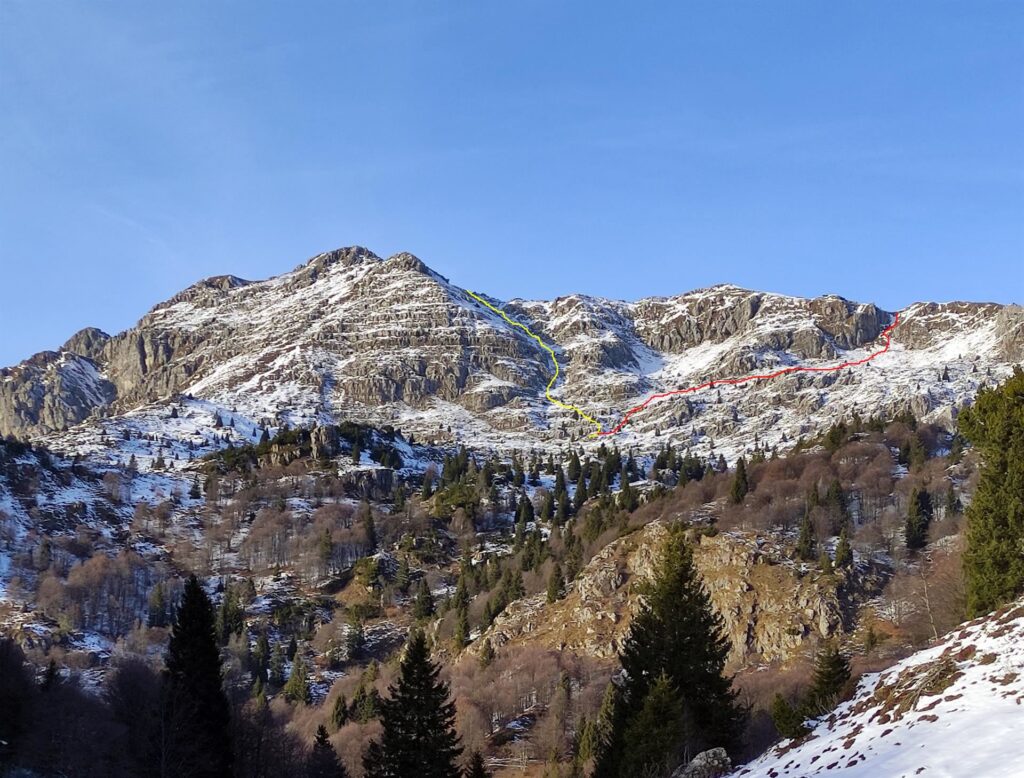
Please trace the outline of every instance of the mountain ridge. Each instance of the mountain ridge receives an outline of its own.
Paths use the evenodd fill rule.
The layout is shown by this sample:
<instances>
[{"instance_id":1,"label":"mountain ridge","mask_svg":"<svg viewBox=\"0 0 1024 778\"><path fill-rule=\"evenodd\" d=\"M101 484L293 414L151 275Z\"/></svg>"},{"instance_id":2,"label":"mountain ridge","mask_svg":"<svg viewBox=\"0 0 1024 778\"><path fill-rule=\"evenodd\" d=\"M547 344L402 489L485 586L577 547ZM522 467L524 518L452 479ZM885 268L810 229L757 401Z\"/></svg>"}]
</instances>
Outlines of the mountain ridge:
<instances>
[{"instance_id":1,"label":"mountain ridge","mask_svg":"<svg viewBox=\"0 0 1024 778\"><path fill-rule=\"evenodd\" d=\"M562 445L584 436L584 423L544 402L543 388L552 373L549 355L408 251L384 258L355 245L318 254L288 272L257 282L226 274L203 279L153 307L133 327L111 336L93 327L78 331L58 351L43 352L0 372L0 434L46 438L60 449L63 430L189 394L223 405L267 426L306 425L343 418L401 425L423 435L448 436L488 446ZM872 344L893 313L832 294L809 298L748 290L732 284L719 284L672 296L653 296L630 302L572 293L547 301L515 299L502 303L503 310L532 328L558 353L565 374L553 391L609 421L650 392L792 364L841 361ZM773 435L779 419L742 422L772 406L812 416L835 400L871 411L876 403L952 418L984 378L1008 374L1011 363L1024 355L1024 318L1019 307L988 303L916 303L904 309L893 336L894 352L873 373L779 379L776 383L685 403L659 402L643 412L623 433L628 442L653 450L663 430L697 450L714 448L714 437L725 437L727 449L743 451L754 437L776 444L838 418L833 408L807 423L792 419ZM869 393L842 389L868 381ZM733 425L746 426L751 434L736 435Z\"/></svg>"}]
</instances>

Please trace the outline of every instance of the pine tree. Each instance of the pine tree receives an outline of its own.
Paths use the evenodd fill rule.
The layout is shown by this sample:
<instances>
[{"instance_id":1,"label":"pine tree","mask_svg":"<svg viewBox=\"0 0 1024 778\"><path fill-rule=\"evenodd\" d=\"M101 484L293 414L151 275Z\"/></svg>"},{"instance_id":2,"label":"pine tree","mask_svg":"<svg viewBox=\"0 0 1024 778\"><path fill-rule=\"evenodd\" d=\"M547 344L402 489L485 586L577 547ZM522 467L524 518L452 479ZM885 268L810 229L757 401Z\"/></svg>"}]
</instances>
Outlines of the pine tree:
<instances>
[{"instance_id":1,"label":"pine tree","mask_svg":"<svg viewBox=\"0 0 1024 778\"><path fill-rule=\"evenodd\" d=\"M800 559L806 561L814 559L815 543L813 526L809 512L805 511L801 521L799 535L796 547L796 551Z\"/></svg>"},{"instance_id":2,"label":"pine tree","mask_svg":"<svg viewBox=\"0 0 1024 778\"><path fill-rule=\"evenodd\" d=\"M749 485L745 460L742 456L737 460L735 473L730 492L730 498L731 502L738 505L742 503L749 490Z\"/></svg>"},{"instance_id":3,"label":"pine tree","mask_svg":"<svg viewBox=\"0 0 1024 778\"><path fill-rule=\"evenodd\" d=\"M270 658L268 677L268 681L271 686L278 687L284 685L284 652L280 644L276 642Z\"/></svg>"},{"instance_id":4,"label":"pine tree","mask_svg":"<svg viewBox=\"0 0 1024 778\"><path fill-rule=\"evenodd\" d=\"M364 500L360 507L360 511L362 515L362 522L369 552L367 553L372 554L376 552L378 545L378 541L373 513L368 501Z\"/></svg>"},{"instance_id":5,"label":"pine tree","mask_svg":"<svg viewBox=\"0 0 1024 778\"><path fill-rule=\"evenodd\" d=\"M668 775L679 762L689 735L682 702L679 691L674 688L667 674L663 672L656 679L644 698L642 707L631 719L626 727L623 740L627 746L620 767L620 776Z\"/></svg>"},{"instance_id":6,"label":"pine tree","mask_svg":"<svg viewBox=\"0 0 1024 778\"><path fill-rule=\"evenodd\" d=\"M630 774L625 767L634 759L626 735L632 723L642 710L653 683L664 673L671 688L683 692L682 715L687 723L684 746L694 753L709 747L736 748L746 712L737 704L737 693L723 671L730 648L721 617L715 613L693 564L692 549L686 541L681 528L675 528L669 537L654 581L645 593L644 601L634 618L620 655L625 679L616 692L610 728L602 740L595 766L595 778L624 778Z\"/></svg>"},{"instance_id":7,"label":"pine tree","mask_svg":"<svg viewBox=\"0 0 1024 778\"><path fill-rule=\"evenodd\" d=\"M292 669L287 682L283 689L283 693L286 699L294 703L310 704L311 699L305 665L302 659L301 655L296 654L292 665Z\"/></svg>"},{"instance_id":8,"label":"pine tree","mask_svg":"<svg viewBox=\"0 0 1024 778\"><path fill-rule=\"evenodd\" d=\"M166 735L163 741L162 761L173 774L217 778L230 774L232 758L229 724L229 705L222 686L221 662L215 634L215 621L213 605L194 574L186 582L181 601L175 617L165 662L162 702L162 719Z\"/></svg>"},{"instance_id":9,"label":"pine tree","mask_svg":"<svg viewBox=\"0 0 1024 778\"><path fill-rule=\"evenodd\" d=\"M804 705L806 713L810 716L815 716L830 710L838 703L841 692L851 676L850 664L834 643L829 642L819 652L816 658L813 680Z\"/></svg>"},{"instance_id":10,"label":"pine tree","mask_svg":"<svg viewBox=\"0 0 1024 778\"><path fill-rule=\"evenodd\" d=\"M240 635L244 629L244 610L241 605L234 589L229 587L225 592L217 612L216 628L219 641L221 645L226 645L232 635Z\"/></svg>"},{"instance_id":11,"label":"pine tree","mask_svg":"<svg viewBox=\"0 0 1024 778\"><path fill-rule=\"evenodd\" d=\"M634 511L639 505L639 500L636 492L629 480L629 477L624 467L621 473L621 489L618 498L618 504L621 509L628 512Z\"/></svg>"},{"instance_id":12,"label":"pine tree","mask_svg":"<svg viewBox=\"0 0 1024 778\"><path fill-rule=\"evenodd\" d=\"M381 722L384 728L379 739L370 743L363 760L366 778L459 778L461 774L456 762L462 751L454 728L455 706L450 698L448 685L439 679L440 668L430 660L425 635L417 630L411 636L404 655L397 681L389 687L389 698L382 700Z\"/></svg>"},{"instance_id":13,"label":"pine tree","mask_svg":"<svg viewBox=\"0 0 1024 778\"><path fill-rule=\"evenodd\" d=\"M563 585L564 586L562 570L560 564L556 562L552 570L548 580L546 596L548 603L554 603L564 595Z\"/></svg>"},{"instance_id":14,"label":"pine tree","mask_svg":"<svg viewBox=\"0 0 1024 778\"><path fill-rule=\"evenodd\" d=\"M399 563L395 578L395 587L397 591L404 595L408 592L411 580L409 560L407 555L403 555Z\"/></svg>"},{"instance_id":15,"label":"pine tree","mask_svg":"<svg viewBox=\"0 0 1024 778\"><path fill-rule=\"evenodd\" d=\"M1024 501L1024 372L1017 366L1012 377L998 388L981 390L974 405L964 410L959 417L960 432L977 448L981 456L980 478L972 499L966 510L966 546L963 559L968 615L973 617L984 614L1012 600L1024 591Z\"/></svg>"},{"instance_id":16,"label":"pine tree","mask_svg":"<svg viewBox=\"0 0 1024 778\"><path fill-rule=\"evenodd\" d=\"M572 504L574 512L578 513L587 498L587 487L584 474L581 471L576 482L576 488L573 495Z\"/></svg>"},{"instance_id":17,"label":"pine tree","mask_svg":"<svg viewBox=\"0 0 1024 778\"><path fill-rule=\"evenodd\" d=\"M906 548L913 550L920 549L926 545L928 529L932 515L931 501L928 492L914 487L911 493L908 504L908 512L905 525Z\"/></svg>"},{"instance_id":18,"label":"pine tree","mask_svg":"<svg viewBox=\"0 0 1024 778\"><path fill-rule=\"evenodd\" d=\"M792 705L780 694L776 692L771 709L771 716L776 728L781 736L788 739L793 739L801 737L810 731L803 725L803 717L797 709Z\"/></svg>"},{"instance_id":19,"label":"pine tree","mask_svg":"<svg viewBox=\"0 0 1024 778\"><path fill-rule=\"evenodd\" d=\"M340 694L335 700L332 707L330 717L330 721L332 728L336 731L348 723L349 717L349 705L347 699L344 694Z\"/></svg>"},{"instance_id":20,"label":"pine tree","mask_svg":"<svg viewBox=\"0 0 1024 778\"><path fill-rule=\"evenodd\" d=\"M326 728L321 724L317 730L314 742L306 763L306 778L348 778L348 773L340 761L334 748L330 742Z\"/></svg>"},{"instance_id":21,"label":"pine tree","mask_svg":"<svg viewBox=\"0 0 1024 778\"><path fill-rule=\"evenodd\" d=\"M479 751L474 751L471 756L464 773L464 778L491 778L492 774L487 770L482 756Z\"/></svg>"},{"instance_id":22,"label":"pine tree","mask_svg":"<svg viewBox=\"0 0 1024 778\"><path fill-rule=\"evenodd\" d=\"M434 600L432 594L425 578L420 580L418 590L413 609L413 616L418 620L427 619L434 615L435 611Z\"/></svg>"},{"instance_id":23,"label":"pine tree","mask_svg":"<svg viewBox=\"0 0 1024 778\"><path fill-rule=\"evenodd\" d=\"M458 652L469 642L470 628L468 617L468 611L464 608L458 608L456 622L453 638L453 644Z\"/></svg>"},{"instance_id":24,"label":"pine tree","mask_svg":"<svg viewBox=\"0 0 1024 778\"><path fill-rule=\"evenodd\" d=\"M493 646L488 638L485 638L480 651L479 660L480 666L486 668L494 661L495 654Z\"/></svg>"},{"instance_id":25,"label":"pine tree","mask_svg":"<svg viewBox=\"0 0 1024 778\"><path fill-rule=\"evenodd\" d=\"M834 566L837 568L847 568L852 566L853 562L853 556L846 527L844 526L840 533L835 552Z\"/></svg>"}]
</instances>

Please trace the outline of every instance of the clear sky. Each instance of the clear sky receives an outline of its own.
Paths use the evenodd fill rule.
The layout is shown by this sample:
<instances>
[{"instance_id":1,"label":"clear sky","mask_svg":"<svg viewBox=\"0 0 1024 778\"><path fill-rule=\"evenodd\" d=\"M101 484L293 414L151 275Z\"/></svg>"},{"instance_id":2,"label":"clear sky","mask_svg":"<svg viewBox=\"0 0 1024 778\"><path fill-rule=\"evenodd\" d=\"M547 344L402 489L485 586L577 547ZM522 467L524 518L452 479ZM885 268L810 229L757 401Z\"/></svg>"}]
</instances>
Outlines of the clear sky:
<instances>
[{"instance_id":1,"label":"clear sky","mask_svg":"<svg viewBox=\"0 0 1024 778\"><path fill-rule=\"evenodd\" d=\"M359 243L384 256L407 249L462 286L503 297L551 297L575 291L624 298L676 293L719 282L802 295L830 292L896 309L920 299L1024 302L1024 2L593 2L115 2L0 0L0 364L11 364L92 324L111 333L132 325L149 307L203 276L230 273L253 279L284 272L322 250Z\"/></svg>"}]
</instances>

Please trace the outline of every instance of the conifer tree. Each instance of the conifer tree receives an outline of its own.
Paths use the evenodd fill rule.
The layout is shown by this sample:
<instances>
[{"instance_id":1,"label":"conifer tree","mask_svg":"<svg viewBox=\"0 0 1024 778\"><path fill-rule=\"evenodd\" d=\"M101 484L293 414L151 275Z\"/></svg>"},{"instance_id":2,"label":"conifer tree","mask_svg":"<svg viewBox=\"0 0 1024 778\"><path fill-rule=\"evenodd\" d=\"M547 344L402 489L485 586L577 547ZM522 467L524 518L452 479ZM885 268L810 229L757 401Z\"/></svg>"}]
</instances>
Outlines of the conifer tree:
<instances>
[{"instance_id":1,"label":"conifer tree","mask_svg":"<svg viewBox=\"0 0 1024 778\"><path fill-rule=\"evenodd\" d=\"M348 773L340 761L334 748L330 742L326 728L321 724L317 730L314 742L306 764L306 778L348 778Z\"/></svg>"},{"instance_id":2,"label":"conifer tree","mask_svg":"<svg viewBox=\"0 0 1024 778\"><path fill-rule=\"evenodd\" d=\"M836 546L834 564L836 568L847 568L853 565L853 555L845 525L840 532L839 538Z\"/></svg>"},{"instance_id":3,"label":"conifer tree","mask_svg":"<svg viewBox=\"0 0 1024 778\"><path fill-rule=\"evenodd\" d=\"M448 685L439 679L440 668L430 660L425 635L417 629L411 636L403 657L397 681L389 687L389 697L381 702L381 721L383 728L380 738L370 743L363 760L366 778L460 778L461 772L456 762L462 751L454 728L455 706L450 697Z\"/></svg>"},{"instance_id":4,"label":"conifer tree","mask_svg":"<svg viewBox=\"0 0 1024 778\"><path fill-rule=\"evenodd\" d=\"M284 685L284 652L280 643L275 643L270 659L268 674L268 681L271 686L278 687Z\"/></svg>"},{"instance_id":5,"label":"conifer tree","mask_svg":"<svg viewBox=\"0 0 1024 778\"><path fill-rule=\"evenodd\" d=\"M802 517L796 549L798 556L805 561L811 561L814 557L815 543L813 526L809 512L805 511Z\"/></svg>"},{"instance_id":6,"label":"conifer tree","mask_svg":"<svg viewBox=\"0 0 1024 778\"><path fill-rule=\"evenodd\" d=\"M562 570L560 564L556 562L552 569L547 586L546 598L548 603L554 603L564 595L564 583Z\"/></svg>"},{"instance_id":7,"label":"conifer tree","mask_svg":"<svg viewBox=\"0 0 1024 778\"><path fill-rule=\"evenodd\" d=\"M309 704L311 700L310 691L307 678L305 665L302 659L301 655L296 654L288 680L283 689L283 693L286 699L294 703Z\"/></svg>"},{"instance_id":8,"label":"conifer tree","mask_svg":"<svg viewBox=\"0 0 1024 778\"><path fill-rule=\"evenodd\" d=\"M585 478L583 472L581 471L576 482L576 488L573 495L572 504L574 512L578 513L585 501L587 496L587 491Z\"/></svg>"},{"instance_id":9,"label":"conifer tree","mask_svg":"<svg viewBox=\"0 0 1024 778\"><path fill-rule=\"evenodd\" d=\"M175 617L165 662L162 702L163 739L161 761L170 770L170 774L217 778L230 775L232 759L229 725L229 705L222 687L221 662L215 632L214 607L194 574L186 582L181 601Z\"/></svg>"},{"instance_id":10,"label":"conifer tree","mask_svg":"<svg viewBox=\"0 0 1024 778\"><path fill-rule=\"evenodd\" d=\"M839 700L839 696L851 675L849 662L840 652L838 648L833 642L829 642L819 652L816 658L813 680L805 702L805 712L811 717L833 709Z\"/></svg>"},{"instance_id":11,"label":"conifer tree","mask_svg":"<svg viewBox=\"0 0 1024 778\"><path fill-rule=\"evenodd\" d=\"M618 504L621 509L628 512L635 511L639 504L639 500L637 496L636 491L631 484L626 470L624 467L621 473L621 482L622 486L618 498Z\"/></svg>"},{"instance_id":12,"label":"conifer tree","mask_svg":"<svg viewBox=\"0 0 1024 778\"><path fill-rule=\"evenodd\" d=\"M926 545L928 529L932 515L931 501L928 492L915 487L911 493L908 505L908 512L905 525L906 548L913 550L922 548Z\"/></svg>"},{"instance_id":13,"label":"conifer tree","mask_svg":"<svg viewBox=\"0 0 1024 778\"><path fill-rule=\"evenodd\" d=\"M429 618L434 615L435 609L434 600L428 584L424 577L420 581L413 609L413 614L416 619L420 620Z\"/></svg>"},{"instance_id":14,"label":"conifer tree","mask_svg":"<svg viewBox=\"0 0 1024 778\"><path fill-rule=\"evenodd\" d=\"M403 555L399 561L399 565L395 577L395 587L397 591L404 595L408 592L411 580L409 560L407 555Z\"/></svg>"},{"instance_id":15,"label":"conifer tree","mask_svg":"<svg viewBox=\"0 0 1024 778\"><path fill-rule=\"evenodd\" d=\"M495 655L493 646L488 638L485 638L480 650L479 661L480 665L485 668L493 662Z\"/></svg>"},{"instance_id":16,"label":"conifer tree","mask_svg":"<svg viewBox=\"0 0 1024 778\"><path fill-rule=\"evenodd\" d=\"M349 705L347 699L344 694L340 694L335 700L331 710L330 721L334 730L338 730L348 722L349 718Z\"/></svg>"},{"instance_id":17,"label":"conifer tree","mask_svg":"<svg viewBox=\"0 0 1024 778\"><path fill-rule=\"evenodd\" d=\"M252 655L254 671L256 675L266 681L266 673L269 666L271 654L267 632L264 628L258 636L256 642Z\"/></svg>"},{"instance_id":18,"label":"conifer tree","mask_svg":"<svg viewBox=\"0 0 1024 778\"><path fill-rule=\"evenodd\" d=\"M964 410L959 417L960 432L977 448L981 457L980 479L970 504L966 510L966 546L963 559L968 615L974 617L988 612L1024 593L1024 501L1024 372L1017 366L1012 377L998 388L981 390L974 405Z\"/></svg>"},{"instance_id":19,"label":"conifer tree","mask_svg":"<svg viewBox=\"0 0 1024 778\"><path fill-rule=\"evenodd\" d=\"M362 522L366 539L369 554L375 553L378 545L378 541L373 513L368 501L364 500L360 507L360 511L362 515Z\"/></svg>"},{"instance_id":20,"label":"conifer tree","mask_svg":"<svg viewBox=\"0 0 1024 778\"><path fill-rule=\"evenodd\" d=\"M803 723L803 717L797 709L793 707L787 699L780 694L776 692L771 709L771 716L776 728L781 736L788 739L794 739L807 734L808 730Z\"/></svg>"},{"instance_id":21,"label":"conifer tree","mask_svg":"<svg viewBox=\"0 0 1024 778\"><path fill-rule=\"evenodd\" d=\"M749 485L745 460L742 456L737 460L735 473L730 492L730 499L733 504L741 504L749 490Z\"/></svg>"},{"instance_id":22,"label":"conifer tree","mask_svg":"<svg viewBox=\"0 0 1024 778\"><path fill-rule=\"evenodd\" d=\"M464 773L464 778L491 778L492 774L487 770L482 756L479 751L474 751L470 758Z\"/></svg>"},{"instance_id":23,"label":"conifer tree","mask_svg":"<svg viewBox=\"0 0 1024 778\"><path fill-rule=\"evenodd\" d=\"M715 613L693 564L692 549L685 539L682 528L674 528L667 541L655 579L645 593L643 603L634 618L620 655L625 680L614 692L614 702L608 730L602 740L595 766L595 778L625 778L631 774L626 767L640 757L632 752L626 734L644 706L655 680L664 674L670 687L681 695L681 719L687 725L679 728L677 745L693 753L712 747L736 749L746 713L737 702L731 679L722 674L730 648L721 617ZM664 699L657 701L656 709L663 709ZM670 762L673 751L663 754Z\"/></svg>"},{"instance_id":24,"label":"conifer tree","mask_svg":"<svg viewBox=\"0 0 1024 778\"><path fill-rule=\"evenodd\" d=\"M641 708L631 719L626 727L623 739L626 747L619 774L626 776L668 775L680 761L688 735L682 700L678 690L674 688L666 673L662 672L656 679L645 697Z\"/></svg>"}]
</instances>

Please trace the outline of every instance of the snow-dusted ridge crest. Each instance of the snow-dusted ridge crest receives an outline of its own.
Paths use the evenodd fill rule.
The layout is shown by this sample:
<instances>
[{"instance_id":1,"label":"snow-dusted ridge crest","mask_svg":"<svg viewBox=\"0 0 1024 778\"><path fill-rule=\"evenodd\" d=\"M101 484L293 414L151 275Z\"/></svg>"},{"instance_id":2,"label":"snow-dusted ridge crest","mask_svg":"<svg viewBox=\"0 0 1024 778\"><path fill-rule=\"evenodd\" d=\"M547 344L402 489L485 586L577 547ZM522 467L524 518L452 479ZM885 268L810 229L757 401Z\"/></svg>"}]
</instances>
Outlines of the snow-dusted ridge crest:
<instances>
[{"instance_id":1,"label":"snow-dusted ridge crest","mask_svg":"<svg viewBox=\"0 0 1024 778\"><path fill-rule=\"evenodd\" d=\"M587 425L544 400L544 387L553 369L548 353L410 253L383 258L360 246L322 253L286 273L258 282L227 275L206 278L152 308L133 328L112 336L92 328L77 333L62 347L0 371L0 434L43 439L58 450L73 452L106 437L102 431L122 419L146 417L146 426L159 428L175 399L190 395L249 426L309 425L345 419L396 426L423 439L496 448L562 447L587 434ZM511 300L501 306L554 347L564 374L554 394L611 424L649 393L793 364L828 365L869 354L893 313L831 295L810 299L753 291L725 284L629 302L572 294L549 301ZM959 302L914 304L902 312L890 352L862 368L830 374L801 375L658 402L636 416L615 441L653 451L669 440L699 452L734 454L759 444L779 445L852 414L887 414L910 407L919 417L948 422L981 385L1003 379L1024 354L1024 316L1018 306Z\"/></svg>"}]
</instances>

